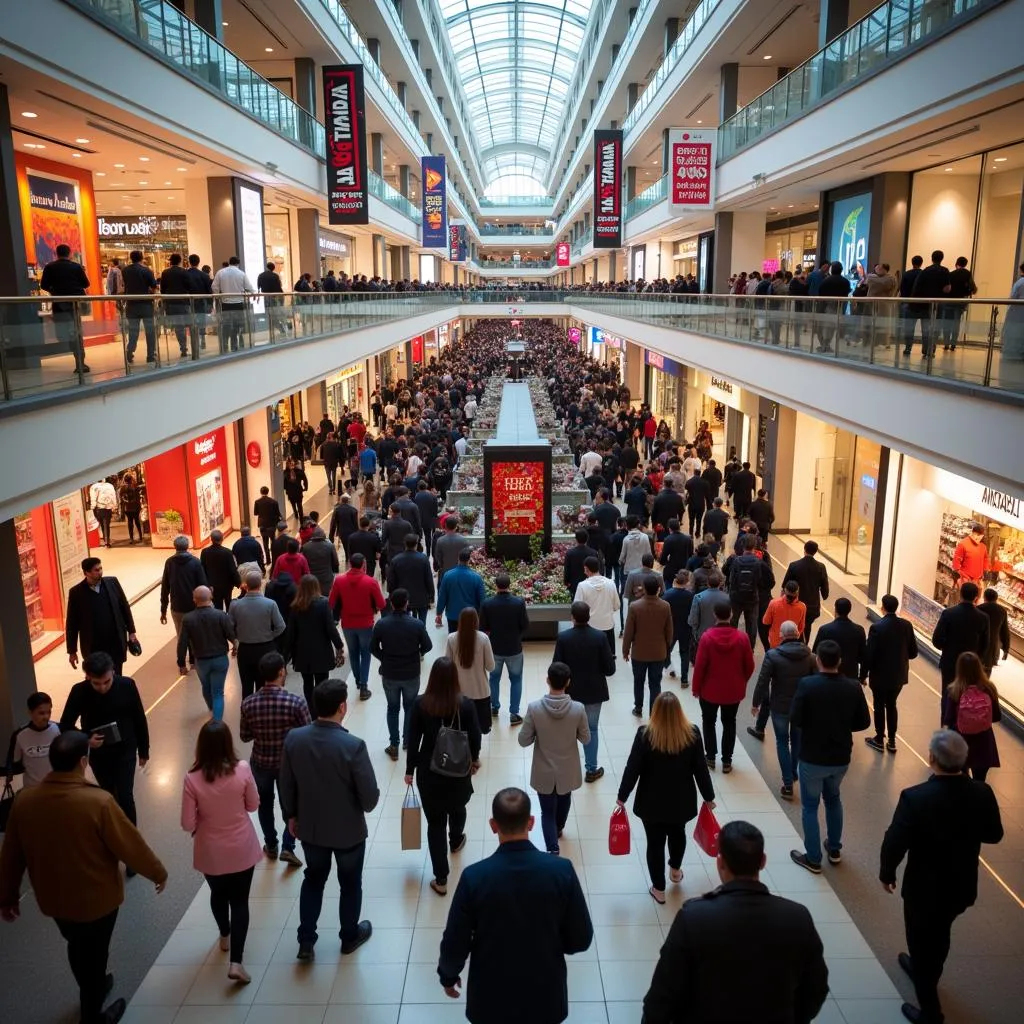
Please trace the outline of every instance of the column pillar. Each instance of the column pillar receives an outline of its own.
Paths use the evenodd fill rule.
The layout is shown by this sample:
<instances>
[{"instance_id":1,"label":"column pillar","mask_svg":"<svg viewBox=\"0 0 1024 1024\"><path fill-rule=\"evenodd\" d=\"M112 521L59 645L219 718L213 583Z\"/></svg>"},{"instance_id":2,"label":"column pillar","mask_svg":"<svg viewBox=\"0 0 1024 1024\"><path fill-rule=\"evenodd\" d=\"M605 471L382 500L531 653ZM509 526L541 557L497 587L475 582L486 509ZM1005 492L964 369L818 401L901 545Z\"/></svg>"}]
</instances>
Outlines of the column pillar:
<instances>
[{"instance_id":1,"label":"column pillar","mask_svg":"<svg viewBox=\"0 0 1024 1024\"><path fill-rule=\"evenodd\" d=\"M407 108L407 83L402 81L396 82L396 93L403 108Z\"/></svg>"},{"instance_id":2,"label":"column pillar","mask_svg":"<svg viewBox=\"0 0 1024 1024\"><path fill-rule=\"evenodd\" d=\"M25 706L28 696L36 690L36 682L29 629L24 600L18 602L13 594L21 590L21 572L16 533L13 519L0 521L0 565L5 581L18 581L8 600L0 601L0 734L9 736L15 727L25 721ZM19 266L24 271L25 263Z\"/></svg>"},{"instance_id":3,"label":"column pillar","mask_svg":"<svg viewBox=\"0 0 1024 1024\"><path fill-rule=\"evenodd\" d=\"M371 238L373 255L373 276L386 276L386 243L384 235L374 233Z\"/></svg>"},{"instance_id":4,"label":"column pillar","mask_svg":"<svg viewBox=\"0 0 1024 1024\"><path fill-rule=\"evenodd\" d=\"M0 84L0 294L8 296L28 295L29 283L27 271L28 262L25 245L25 236L21 220L20 203L15 166L15 154L12 133L7 84ZM31 304L26 304L25 308L38 325L36 311L30 308ZM0 681L3 677L3 668L0 664ZM95 268L95 275L99 275L99 268Z\"/></svg>"},{"instance_id":5,"label":"column pillar","mask_svg":"<svg viewBox=\"0 0 1024 1024\"><path fill-rule=\"evenodd\" d=\"M207 257L214 274L232 255L242 255L236 252L237 246L237 237L235 225L233 178L220 176L208 178L206 182L207 187L209 226L209 248Z\"/></svg>"},{"instance_id":6,"label":"column pillar","mask_svg":"<svg viewBox=\"0 0 1024 1024\"><path fill-rule=\"evenodd\" d=\"M372 58L376 64L380 65L380 43L379 39L370 37L366 39L367 48Z\"/></svg>"},{"instance_id":7,"label":"column pillar","mask_svg":"<svg viewBox=\"0 0 1024 1024\"><path fill-rule=\"evenodd\" d=\"M190 179L186 178L184 185L184 204L186 217L189 252L199 255L202 263L212 263L211 218L211 206L207 178Z\"/></svg>"},{"instance_id":8,"label":"column pillar","mask_svg":"<svg viewBox=\"0 0 1024 1024\"><path fill-rule=\"evenodd\" d=\"M400 267L402 279L411 280L411 249L409 245L399 247L400 259Z\"/></svg>"},{"instance_id":9,"label":"column pillar","mask_svg":"<svg viewBox=\"0 0 1024 1024\"><path fill-rule=\"evenodd\" d=\"M616 263L617 251L613 249L609 251L609 280L613 281L617 280Z\"/></svg>"},{"instance_id":10,"label":"column pillar","mask_svg":"<svg viewBox=\"0 0 1024 1024\"><path fill-rule=\"evenodd\" d=\"M222 0L194 0L194 19L199 27L218 40L223 41L223 13Z\"/></svg>"},{"instance_id":11,"label":"column pillar","mask_svg":"<svg viewBox=\"0 0 1024 1024\"><path fill-rule=\"evenodd\" d=\"M669 138L669 129L665 128L662 134L662 173L663 175L669 172L670 153Z\"/></svg>"},{"instance_id":12,"label":"column pillar","mask_svg":"<svg viewBox=\"0 0 1024 1024\"><path fill-rule=\"evenodd\" d=\"M664 37L663 54L667 56L670 49L678 37L679 31L679 19L674 17L666 19L664 30Z\"/></svg>"},{"instance_id":13,"label":"column pillar","mask_svg":"<svg viewBox=\"0 0 1024 1024\"><path fill-rule=\"evenodd\" d=\"M627 97L626 110L627 114L632 111L636 104L640 93L640 87L639 83L627 83Z\"/></svg>"},{"instance_id":14,"label":"column pillar","mask_svg":"<svg viewBox=\"0 0 1024 1024\"><path fill-rule=\"evenodd\" d=\"M880 261L888 263L893 271L903 266L904 252L906 243L910 200L911 174L903 172L891 172L877 175L873 178L871 217L869 232L870 248L867 254L867 270ZM819 256L824 251L819 242Z\"/></svg>"},{"instance_id":15,"label":"column pillar","mask_svg":"<svg viewBox=\"0 0 1024 1024\"><path fill-rule=\"evenodd\" d=\"M399 280L403 277L401 265L401 252L400 247L392 247L390 258L390 271L389 275L392 280Z\"/></svg>"},{"instance_id":16,"label":"column pillar","mask_svg":"<svg viewBox=\"0 0 1024 1024\"><path fill-rule=\"evenodd\" d=\"M398 167L398 185L400 193L407 198L409 198L411 181L410 166L403 164Z\"/></svg>"},{"instance_id":17,"label":"column pillar","mask_svg":"<svg viewBox=\"0 0 1024 1024\"><path fill-rule=\"evenodd\" d=\"M382 134L374 132L370 136L370 165L372 170L378 175L383 176L384 172L384 162L383 155L384 147Z\"/></svg>"},{"instance_id":18,"label":"column pillar","mask_svg":"<svg viewBox=\"0 0 1024 1024\"><path fill-rule=\"evenodd\" d=\"M715 228L714 263L712 279L714 293L721 294L727 290L729 277L734 272L759 270L764 256L765 223L766 217L764 211L735 211L715 213Z\"/></svg>"},{"instance_id":19,"label":"column pillar","mask_svg":"<svg viewBox=\"0 0 1024 1024\"><path fill-rule=\"evenodd\" d=\"M818 48L821 49L825 47L849 27L849 0L819 0L819 23Z\"/></svg>"},{"instance_id":20,"label":"column pillar","mask_svg":"<svg viewBox=\"0 0 1024 1024\"><path fill-rule=\"evenodd\" d=\"M623 183L624 191L624 197L627 202L636 194L636 176L637 168L634 166L626 166Z\"/></svg>"},{"instance_id":21,"label":"column pillar","mask_svg":"<svg viewBox=\"0 0 1024 1024\"><path fill-rule=\"evenodd\" d=\"M317 80L315 63L311 58L299 57L294 60L295 100L299 106L315 117L317 112ZM304 119L300 119L299 128L301 141L307 145L312 145L312 124Z\"/></svg>"},{"instance_id":22,"label":"column pillar","mask_svg":"<svg viewBox=\"0 0 1024 1024\"><path fill-rule=\"evenodd\" d=\"M735 62L731 62L722 65L720 71L720 87L719 91L720 107L720 124L736 113L738 106L738 93L739 65Z\"/></svg>"},{"instance_id":23,"label":"column pillar","mask_svg":"<svg viewBox=\"0 0 1024 1024\"><path fill-rule=\"evenodd\" d=\"M296 211L296 229L298 245L297 259L293 258L293 270L296 280L301 273L310 272L316 280L321 276L319 236L319 211L311 208L301 208ZM283 282L287 288L288 283Z\"/></svg>"}]
</instances>

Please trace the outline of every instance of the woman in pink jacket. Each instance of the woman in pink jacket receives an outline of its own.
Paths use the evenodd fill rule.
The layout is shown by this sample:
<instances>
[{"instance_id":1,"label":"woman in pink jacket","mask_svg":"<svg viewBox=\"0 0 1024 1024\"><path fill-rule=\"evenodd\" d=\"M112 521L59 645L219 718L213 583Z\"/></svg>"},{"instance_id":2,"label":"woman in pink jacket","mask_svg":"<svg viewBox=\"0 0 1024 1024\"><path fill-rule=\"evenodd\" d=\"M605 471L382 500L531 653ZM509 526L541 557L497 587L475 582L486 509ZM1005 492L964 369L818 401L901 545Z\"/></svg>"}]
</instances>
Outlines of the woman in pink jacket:
<instances>
[{"instance_id":1,"label":"woman in pink jacket","mask_svg":"<svg viewBox=\"0 0 1024 1024\"><path fill-rule=\"evenodd\" d=\"M197 739L195 762L184 780L181 819L182 828L194 837L194 867L203 873L210 888L211 909L220 933L220 949L230 952L228 978L246 985L252 980L242 965L244 947L249 925L248 901L255 865L261 861L263 854L250 814L260 806L257 790L248 762L237 758L230 728L224 721L212 720L202 726Z\"/></svg>"}]
</instances>

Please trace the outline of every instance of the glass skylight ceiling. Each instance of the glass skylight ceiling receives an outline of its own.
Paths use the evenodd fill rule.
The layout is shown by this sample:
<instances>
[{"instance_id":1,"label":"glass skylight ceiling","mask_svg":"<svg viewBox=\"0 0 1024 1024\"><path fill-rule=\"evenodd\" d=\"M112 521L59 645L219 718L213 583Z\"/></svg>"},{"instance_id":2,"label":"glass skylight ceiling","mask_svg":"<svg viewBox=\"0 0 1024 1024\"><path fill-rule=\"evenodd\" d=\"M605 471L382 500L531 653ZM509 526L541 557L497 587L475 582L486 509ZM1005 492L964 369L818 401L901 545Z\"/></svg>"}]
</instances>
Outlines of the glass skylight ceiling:
<instances>
[{"instance_id":1,"label":"glass skylight ceiling","mask_svg":"<svg viewBox=\"0 0 1024 1024\"><path fill-rule=\"evenodd\" d=\"M488 184L515 179L520 193L529 179L536 180L536 194L544 194L542 182L550 162L552 149L563 116L569 84L579 58L592 0L440 0L460 79L467 99L478 155Z\"/></svg>"}]
</instances>

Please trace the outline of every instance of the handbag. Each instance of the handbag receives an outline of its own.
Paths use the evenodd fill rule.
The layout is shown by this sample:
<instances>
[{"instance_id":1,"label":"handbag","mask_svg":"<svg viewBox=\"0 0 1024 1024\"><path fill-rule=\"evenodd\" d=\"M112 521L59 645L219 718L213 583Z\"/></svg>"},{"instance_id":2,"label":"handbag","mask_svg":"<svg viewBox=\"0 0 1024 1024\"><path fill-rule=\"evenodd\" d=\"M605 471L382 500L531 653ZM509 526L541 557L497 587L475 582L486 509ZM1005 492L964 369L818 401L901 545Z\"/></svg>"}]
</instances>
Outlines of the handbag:
<instances>
[{"instance_id":1,"label":"handbag","mask_svg":"<svg viewBox=\"0 0 1024 1024\"><path fill-rule=\"evenodd\" d=\"M14 791L9 778L8 778L4 786L2 794L0 797L0 833L5 832L15 797Z\"/></svg>"},{"instance_id":2,"label":"handbag","mask_svg":"<svg viewBox=\"0 0 1024 1024\"><path fill-rule=\"evenodd\" d=\"M628 855L631 850L631 840L629 820L625 808L617 805L611 815L609 826L608 844L609 854L613 856L619 856Z\"/></svg>"},{"instance_id":3,"label":"handbag","mask_svg":"<svg viewBox=\"0 0 1024 1024\"><path fill-rule=\"evenodd\" d=\"M435 743L430 763L430 770L439 775L452 778L464 778L470 775L472 763L468 733L460 729L461 723L458 711L451 726L441 725Z\"/></svg>"},{"instance_id":4,"label":"handbag","mask_svg":"<svg viewBox=\"0 0 1024 1024\"><path fill-rule=\"evenodd\" d=\"M697 823L694 830L694 840L703 852L711 857L717 857L719 850L718 839L721 827L708 803L703 802L697 818Z\"/></svg>"},{"instance_id":5,"label":"handbag","mask_svg":"<svg viewBox=\"0 0 1024 1024\"><path fill-rule=\"evenodd\" d=\"M415 789L409 784L404 798L401 813L401 850L421 850L421 805Z\"/></svg>"}]
</instances>

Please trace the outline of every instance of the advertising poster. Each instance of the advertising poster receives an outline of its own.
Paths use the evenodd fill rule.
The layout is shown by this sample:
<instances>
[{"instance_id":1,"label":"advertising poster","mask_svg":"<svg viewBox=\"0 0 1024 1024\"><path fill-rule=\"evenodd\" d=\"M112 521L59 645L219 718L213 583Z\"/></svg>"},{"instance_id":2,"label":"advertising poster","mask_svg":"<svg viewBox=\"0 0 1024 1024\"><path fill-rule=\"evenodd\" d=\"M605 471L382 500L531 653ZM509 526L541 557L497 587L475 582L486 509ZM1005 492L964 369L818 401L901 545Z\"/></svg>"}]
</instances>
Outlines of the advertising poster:
<instances>
[{"instance_id":1,"label":"advertising poster","mask_svg":"<svg viewBox=\"0 0 1024 1024\"><path fill-rule=\"evenodd\" d=\"M567 334L567 340L572 344L577 345L580 343L582 336L581 328L577 327L569 327Z\"/></svg>"},{"instance_id":2,"label":"advertising poster","mask_svg":"<svg viewBox=\"0 0 1024 1024\"><path fill-rule=\"evenodd\" d=\"M594 135L593 244L594 248L620 248L622 244L622 157L623 135L622 130L596 130Z\"/></svg>"},{"instance_id":3,"label":"advertising poster","mask_svg":"<svg viewBox=\"0 0 1024 1024\"><path fill-rule=\"evenodd\" d=\"M200 544L208 538L213 529L230 527L230 515L229 500L226 492L227 450L225 428L218 428L210 433L189 441L185 447L188 476L192 483L192 506L194 543Z\"/></svg>"},{"instance_id":4,"label":"advertising poster","mask_svg":"<svg viewBox=\"0 0 1024 1024\"><path fill-rule=\"evenodd\" d=\"M446 178L445 160L444 156L425 156L421 158L422 247L427 248L445 248L449 242L447 227Z\"/></svg>"},{"instance_id":5,"label":"advertising poster","mask_svg":"<svg viewBox=\"0 0 1024 1024\"><path fill-rule=\"evenodd\" d=\"M527 536L545 531L544 498L544 462L495 462L492 466L492 533Z\"/></svg>"},{"instance_id":6,"label":"advertising poster","mask_svg":"<svg viewBox=\"0 0 1024 1024\"><path fill-rule=\"evenodd\" d=\"M208 538L211 532L225 523L225 509L222 470L218 467L196 479L194 483L197 502L197 541L201 542Z\"/></svg>"},{"instance_id":7,"label":"advertising poster","mask_svg":"<svg viewBox=\"0 0 1024 1024\"><path fill-rule=\"evenodd\" d=\"M56 259L56 250L59 245L66 244L70 247L72 260L85 265L83 239L80 220L80 204L77 184L70 180L28 171L27 176L31 214L31 227L34 244L34 259L37 266L42 267Z\"/></svg>"},{"instance_id":8,"label":"advertising poster","mask_svg":"<svg viewBox=\"0 0 1024 1024\"><path fill-rule=\"evenodd\" d=\"M570 264L570 245L568 241L558 242L556 249L556 263L558 267L568 267Z\"/></svg>"},{"instance_id":9,"label":"advertising poster","mask_svg":"<svg viewBox=\"0 0 1024 1024\"><path fill-rule=\"evenodd\" d=\"M264 234L263 199L262 189L244 183L236 178L236 190L238 211L239 255L242 267L251 282L255 282L263 268L266 257ZM263 311L263 297L257 296L253 301L252 309L259 314Z\"/></svg>"},{"instance_id":10,"label":"advertising poster","mask_svg":"<svg viewBox=\"0 0 1024 1024\"><path fill-rule=\"evenodd\" d=\"M82 579L81 561L90 555L84 507L81 490L54 500L51 504L52 510L56 553L65 603L69 589Z\"/></svg>"},{"instance_id":11,"label":"advertising poster","mask_svg":"<svg viewBox=\"0 0 1024 1024\"><path fill-rule=\"evenodd\" d=\"M369 224L369 201L363 69L362 64L325 66L322 71L325 119L328 221L333 225Z\"/></svg>"},{"instance_id":12,"label":"advertising poster","mask_svg":"<svg viewBox=\"0 0 1024 1024\"><path fill-rule=\"evenodd\" d=\"M853 196L832 201L829 209L828 258L842 263L844 274L852 281L858 280L864 276L867 270L871 205L871 194L867 192Z\"/></svg>"},{"instance_id":13,"label":"advertising poster","mask_svg":"<svg viewBox=\"0 0 1024 1024\"><path fill-rule=\"evenodd\" d=\"M467 228L465 224L460 222L452 222L448 227L449 241L449 261L453 263L465 262L467 258Z\"/></svg>"},{"instance_id":14,"label":"advertising poster","mask_svg":"<svg viewBox=\"0 0 1024 1024\"><path fill-rule=\"evenodd\" d=\"M669 130L669 166L670 170L669 195L670 211L674 214L686 211L704 210L709 211L714 208L715 190L715 164L717 144L717 130L679 128Z\"/></svg>"},{"instance_id":15,"label":"advertising poster","mask_svg":"<svg viewBox=\"0 0 1024 1024\"><path fill-rule=\"evenodd\" d=\"M422 336L416 336L411 339L410 348L411 346L411 356L413 364L422 364L424 361L424 340Z\"/></svg>"}]
</instances>

